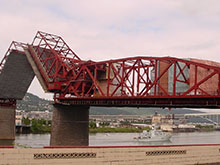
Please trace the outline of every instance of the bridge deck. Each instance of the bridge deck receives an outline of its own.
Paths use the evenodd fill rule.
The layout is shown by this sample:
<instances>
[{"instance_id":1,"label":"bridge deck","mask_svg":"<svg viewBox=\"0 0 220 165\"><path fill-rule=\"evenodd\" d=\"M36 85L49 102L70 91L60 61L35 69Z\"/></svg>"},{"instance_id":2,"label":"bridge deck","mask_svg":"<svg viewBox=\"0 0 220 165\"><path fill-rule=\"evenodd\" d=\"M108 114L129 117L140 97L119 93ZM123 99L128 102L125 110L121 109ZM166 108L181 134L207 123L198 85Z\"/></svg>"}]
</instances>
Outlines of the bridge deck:
<instances>
[{"instance_id":1,"label":"bridge deck","mask_svg":"<svg viewBox=\"0 0 220 165\"><path fill-rule=\"evenodd\" d=\"M17 100L23 99L23 98L31 83L34 77L34 73L24 53L19 52L15 51L12 51L8 56L5 64L0 74L0 98L7 99L12 98Z\"/></svg>"},{"instance_id":2,"label":"bridge deck","mask_svg":"<svg viewBox=\"0 0 220 165\"><path fill-rule=\"evenodd\" d=\"M220 97L216 97L212 98L211 97L193 98L189 97L191 98L84 98L80 98L58 99L55 101L68 104L72 104L77 106L81 105L100 106L104 106L111 107L109 106L120 107L169 107L178 108L176 107L183 108L217 108L215 109L220 108Z\"/></svg>"}]
</instances>

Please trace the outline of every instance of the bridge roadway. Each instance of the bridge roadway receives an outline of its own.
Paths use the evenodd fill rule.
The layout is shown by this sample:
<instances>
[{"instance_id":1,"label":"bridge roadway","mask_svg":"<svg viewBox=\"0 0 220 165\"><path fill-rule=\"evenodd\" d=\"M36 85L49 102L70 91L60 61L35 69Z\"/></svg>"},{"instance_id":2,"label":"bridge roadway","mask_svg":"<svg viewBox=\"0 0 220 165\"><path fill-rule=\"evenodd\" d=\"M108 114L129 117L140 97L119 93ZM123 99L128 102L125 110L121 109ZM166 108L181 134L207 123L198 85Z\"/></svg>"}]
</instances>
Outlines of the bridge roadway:
<instances>
[{"instance_id":1,"label":"bridge roadway","mask_svg":"<svg viewBox=\"0 0 220 165\"><path fill-rule=\"evenodd\" d=\"M1 129L0 139L11 139L15 138L14 133L15 124L14 120L15 116L16 100L21 100L24 96L34 77L36 76L45 92L50 92L54 94L53 115L51 138L51 146L88 146L88 138L89 106L120 106L129 107L133 106L138 107L176 107L199 108L220 108L220 65L219 63L195 59L179 59L171 57L134 57L98 62L81 60L69 47L61 37L43 32L37 32L32 44L25 44L13 41L0 64L0 131Z\"/></svg>"},{"instance_id":2,"label":"bridge roadway","mask_svg":"<svg viewBox=\"0 0 220 165\"><path fill-rule=\"evenodd\" d=\"M131 97L130 97L106 98L78 98L60 99L56 102L61 102L63 103L81 106L83 105L86 106L92 106L121 107L158 107L183 108L211 108L216 109L220 108L220 97L203 97L205 96L197 97L192 96L180 97L172 97L174 98L168 97L157 97L159 96L153 97L149 96L145 98Z\"/></svg>"}]
</instances>

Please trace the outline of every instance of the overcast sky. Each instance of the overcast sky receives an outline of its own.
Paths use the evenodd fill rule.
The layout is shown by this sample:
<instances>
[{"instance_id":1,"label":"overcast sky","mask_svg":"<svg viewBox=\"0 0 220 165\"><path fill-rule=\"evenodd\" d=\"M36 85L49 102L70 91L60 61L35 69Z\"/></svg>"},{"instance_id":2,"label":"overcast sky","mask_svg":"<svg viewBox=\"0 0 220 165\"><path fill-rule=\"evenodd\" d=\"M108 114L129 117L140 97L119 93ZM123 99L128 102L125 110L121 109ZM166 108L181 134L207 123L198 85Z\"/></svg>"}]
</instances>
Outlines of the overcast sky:
<instances>
[{"instance_id":1,"label":"overcast sky","mask_svg":"<svg viewBox=\"0 0 220 165\"><path fill-rule=\"evenodd\" d=\"M110 59L143 55L146 56L168 56L205 59L212 60L220 62L220 0L62 0L39 0L35 1L25 0L0 0L0 58L2 59L12 40L30 43L38 30L62 36L72 49L78 54L81 59L88 60L96 60L98 61ZM52 98L51 96L45 95L37 80L34 81L28 91L45 98Z\"/></svg>"}]
</instances>

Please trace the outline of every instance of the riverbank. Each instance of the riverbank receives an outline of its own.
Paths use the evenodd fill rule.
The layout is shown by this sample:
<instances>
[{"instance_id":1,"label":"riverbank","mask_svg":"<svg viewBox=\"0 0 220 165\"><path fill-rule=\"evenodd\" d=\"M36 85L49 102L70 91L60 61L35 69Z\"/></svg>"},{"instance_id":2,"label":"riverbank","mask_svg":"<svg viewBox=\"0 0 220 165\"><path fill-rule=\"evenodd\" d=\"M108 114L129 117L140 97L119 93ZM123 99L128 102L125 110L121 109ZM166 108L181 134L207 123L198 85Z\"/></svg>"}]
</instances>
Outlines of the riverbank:
<instances>
[{"instance_id":1,"label":"riverbank","mask_svg":"<svg viewBox=\"0 0 220 165\"><path fill-rule=\"evenodd\" d=\"M149 132L150 128L149 127L143 128L124 127L120 127L114 128L109 127L108 123L102 123L102 125L101 127L97 127L95 122L90 122L89 125L89 132L92 133L139 133L143 131L144 130L148 130ZM37 134L51 133L51 121L48 121L44 119L34 119L30 120L24 117L23 122L26 125L30 125L30 133ZM218 130L212 125L201 125L197 124L199 125L195 125L195 127L191 129L185 128L187 129L178 129L172 131L174 132L196 132L194 131L205 132L213 131Z\"/></svg>"},{"instance_id":2,"label":"riverbank","mask_svg":"<svg viewBox=\"0 0 220 165\"><path fill-rule=\"evenodd\" d=\"M139 133L143 131L144 130L150 130L150 128L142 128L144 129L140 128L127 128L129 127L121 128L116 128L104 127L100 127L98 128L89 128L89 132L92 133Z\"/></svg>"},{"instance_id":3,"label":"riverbank","mask_svg":"<svg viewBox=\"0 0 220 165\"><path fill-rule=\"evenodd\" d=\"M212 125L203 125L205 126L201 125L197 125L195 126L196 130L196 131L205 132L214 131L218 130Z\"/></svg>"},{"instance_id":4,"label":"riverbank","mask_svg":"<svg viewBox=\"0 0 220 165\"><path fill-rule=\"evenodd\" d=\"M134 128L126 127L120 128L102 127L98 127L94 128L89 128L89 133L140 133L144 131L142 130L146 130L148 131L151 129L149 128ZM35 125L31 127L31 132L29 133L37 134L41 134L50 133L51 131L51 126L45 125L37 126ZM192 130L188 130L188 129L184 131L180 130L178 130L172 131L176 133L181 132L207 132L218 131L212 126L197 126L196 128Z\"/></svg>"},{"instance_id":5,"label":"riverbank","mask_svg":"<svg viewBox=\"0 0 220 165\"><path fill-rule=\"evenodd\" d=\"M143 131L144 130L150 131L149 130L151 129L149 128L127 128L129 127L121 128L117 128L103 127L99 127L97 128L89 128L89 133L139 133ZM45 126L47 127L41 127L37 129L35 128L36 129L31 128L31 133L36 134L41 134L50 133L51 131L51 127Z\"/></svg>"}]
</instances>

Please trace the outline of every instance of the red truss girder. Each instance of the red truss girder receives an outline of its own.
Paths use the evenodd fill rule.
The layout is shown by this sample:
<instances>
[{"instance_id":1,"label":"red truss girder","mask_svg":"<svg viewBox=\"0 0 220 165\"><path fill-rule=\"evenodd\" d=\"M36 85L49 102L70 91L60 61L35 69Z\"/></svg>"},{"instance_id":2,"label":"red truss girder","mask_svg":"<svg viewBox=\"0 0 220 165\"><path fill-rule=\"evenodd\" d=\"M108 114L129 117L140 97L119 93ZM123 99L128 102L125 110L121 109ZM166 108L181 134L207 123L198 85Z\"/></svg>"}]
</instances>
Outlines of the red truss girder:
<instances>
[{"instance_id":1,"label":"red truss girder","mask_svg":"<svg viewBox=\"0 0 220 165\"><path fill-rule=\"evenodd\" d=\"M81 66L77 75L70 80L68 87L63 90L61 94L56 95L56 99L63 98L75 98L75 96L83 98L92 98L96 97L101 98L114 98L119 97L123 98L130 97L142 98L161 97L167 98L182 97L214 97L219 96L220 86L220 68L218 67L204 64L187 60L168 57L132 57L134 58L129 58L114 60L85 64ZM173 80L169 84L172 88L171 92L164 88L164 86L160 82L164 75L169 73L172 67ZM209 89L204 89L200 87L217 74L217 83L218 86L216 91L209 91ZM177 82L190 86L183 91L177 93ZM207 74L198 80L198 69L208 70ZM194 75L194 82L189 85L190 79L189 74ZM105 85L101 84L102 79L100 78L100 74L105 76ZM159 63L164 63L166 67L158 69ZM189 68L196 68L189 73ZM84 87L88 86L87 91Z\"/></svg>"},{"instance_id":2,"label":"red truss girder","mask_svg":"<svg viewBox=\"0 0 220 165\"><path fill-rule=\"evenodd\" d=\"M61 37L43 32L37 32L32 44L30 45L14 42L13 41L0 65L0 73L11 50L23 51L28 50L35 62L47 86L49 92L53 92L55 101L72 102L75 100L80 99L94 100L101 99L105 102L108 99L114 102L121 99L155 99L202 98L220 98L220 67L204 64L190 60L167 57L135 57L98 62L88 61L83 61L75 54ZM215 82L215 88L205 88L211 80ZM170 103L173 101L167 100L165 102ZM142 104L144 100L139 100ZM202 71L206 74L201 75Z\"/></svg>"},{"instance_id":3,"label":"red truss girder","mask_svg":"<svg viewBox=\"0 0 220 165\"><path fill-rule=\"evenodd\" d=\"M32 45L29 45L29 50L33 58L40 69L43 78L47 85L50 92L54 92L54 90L59 91L61 90L61 87L64 83L64 87L70 76L71 77L72 77L77 74L77 69L81 62L82 62L78 56L72 51L63 39L59 36L54 35L42 32L37 32L37 33L33 41ZM34 51L34 53L32 49L30 48L33 47ZM43 69L39 66L42 66L44 71L41 70ZM53 85L50 84L55 84Z\"/></svg>"}]
</instances>

